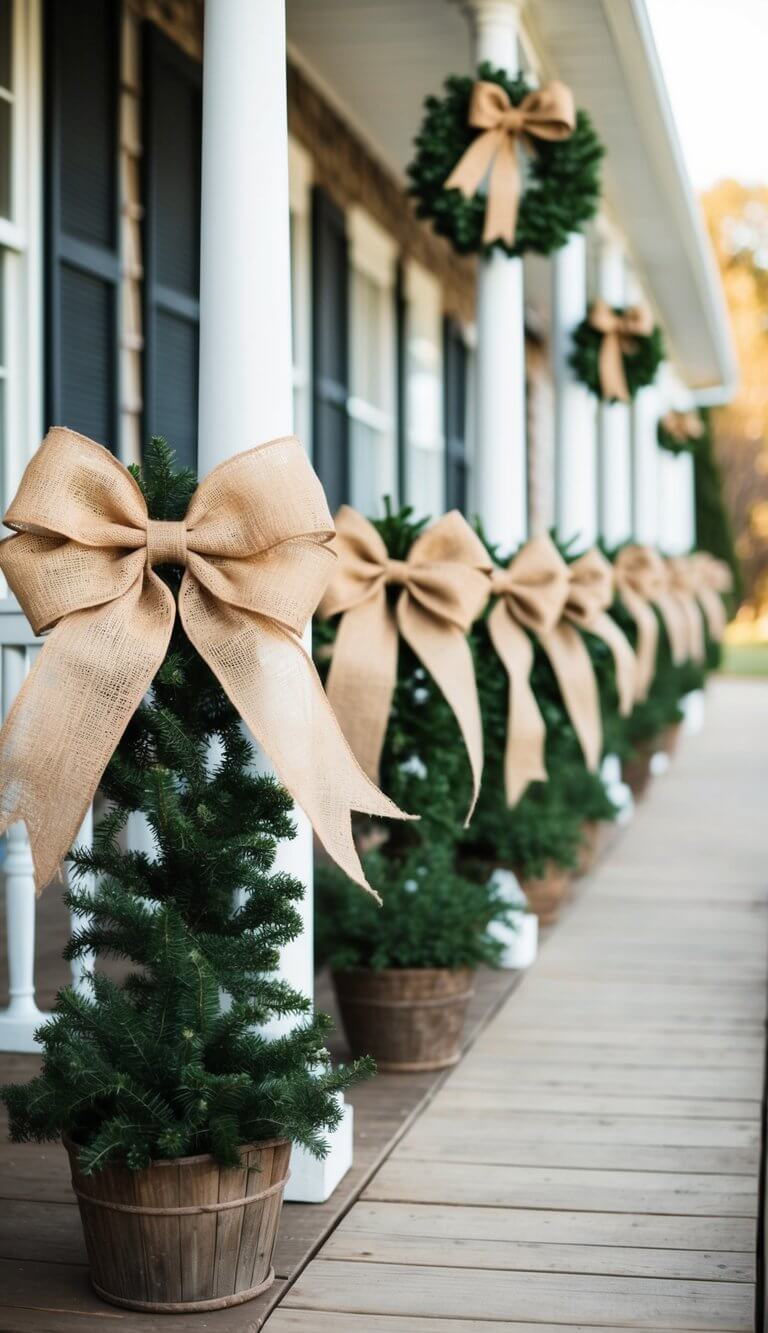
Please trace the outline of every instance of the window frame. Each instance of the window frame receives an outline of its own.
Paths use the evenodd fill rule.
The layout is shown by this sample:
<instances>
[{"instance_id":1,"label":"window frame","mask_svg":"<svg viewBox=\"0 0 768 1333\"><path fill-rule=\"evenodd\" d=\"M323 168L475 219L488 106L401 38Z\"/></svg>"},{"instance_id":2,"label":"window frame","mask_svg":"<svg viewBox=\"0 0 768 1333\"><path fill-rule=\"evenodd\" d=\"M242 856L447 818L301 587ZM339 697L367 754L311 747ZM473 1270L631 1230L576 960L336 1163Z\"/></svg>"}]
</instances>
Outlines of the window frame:
<instances>
[{"instance_id":1,"label":"window frame","mask_svg":"<svg viewBox=\"0 0 768 1333\"><path fill-rule=\"evenodd\" d=\"M11 216L0 218L0 265L4 273L0 282L3 361L0 370L4 393L0 396L0 440L3 445L0 472L0 501L3 512L18 486L26 464L40 441L43 429L42 375L43 231L42 187L42 20L39 0L11 0L11 85L9 99L11 107Z\"/></svg>"}]
</instances>

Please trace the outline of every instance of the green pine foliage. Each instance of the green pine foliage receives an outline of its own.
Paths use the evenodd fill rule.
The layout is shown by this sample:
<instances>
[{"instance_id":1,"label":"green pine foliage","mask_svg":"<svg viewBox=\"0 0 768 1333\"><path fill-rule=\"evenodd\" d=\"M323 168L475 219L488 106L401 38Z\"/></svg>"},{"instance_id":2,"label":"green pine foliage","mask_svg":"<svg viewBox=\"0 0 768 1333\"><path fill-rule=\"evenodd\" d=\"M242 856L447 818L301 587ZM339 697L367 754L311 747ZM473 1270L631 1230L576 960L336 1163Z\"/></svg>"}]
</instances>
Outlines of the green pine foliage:
<instances>
[{"instance_id":1,"label":"green pine foliage","mask_svg":"<svg viewBox=\"0 0 768 1333\"><path fill-rule=\"evenodd\" d=\"M485 933L489 920L506 919L509 911L483 879L475 881L462 875L457 861L463 826L471 799L471 776L466 751L455 717L436 685L402 638L399 644L397 681L380 764L380 786L400 807L420 816L417 822L396 822L375 830L361 818L356 826L360 845L379 842L378 849L362 856L368 880L384 899L384 907L369 913L344 875L334 866L321 864L316 875L316 933L319 957L340 966L457 966L493 961L499 950ZM394 513L388 503L384 519L372 520L392 559L404 560L428 520L415 520L409 507ZM315 623L315 649L320 673L326 672L337 623ZM402 589L391 585L386 592L393 606Z\"/></svg>"},{"instance_id":2,"label":"green pine foliage","mask_svg":"<svg viewBox=\"0 0 768 1333\"><path fill-rule=\"evenodd\" d=\"M3 1089L14 1140L49 1139L64 1133L80 1145L80 1163L87 1173L117 1162L138 1170L154 1160L210 1151L222 1165L236 1164L241 1144L283 1135L321 1157L326 1150L323 1132L338 1124L340 1112L335 1094L372 1070L368 1061L331 1070L324 1047L331 1020L324 1014L311 1015L309 1000L275 975L281 946L300 935L302 883L273 867L278 842L294 837L291 799L273 778L253 773L254 755L237 714L210 671L188 642L177 618L171 645L148 698L135 714L103 778L102 789L110 807L95 831L93 848L75 851L73 882L64 900L80 921L65 956L126 959L129 969L120 983L95 970L87 991L61 990L51 1019L38 1030L43 1050L42 1073L29 1083ZM172 452L162 440L152 440L142 473L133 470L154 519L181 520L196 483L192 472L174 469ZM131 812L142 812L155 836L157 855L125 850L120 839ZM262 1030L269 1019L287 1015L297 1020L289 1034L271 1039ZM168 567L156 571L177 594L182 571ZM85 886L92 875L98 884L92 897Z\"/></svg>"},{"instance_id":3,"label":"green pine foliage","mask_svg":"<svg viewBox=\"0 0 768 1333\"><path fill-rule=\"evenodd\" d=\"M605 151L586 112L579 109L573 134L560 142L535 141L535 147L526 154L525 181L517 221L515 241L511 248L500 238L487 247L482 242L487 197L481 191L467 200L459 190L443 188L449 175L477 133L468 123L469 104L475 80L465 76L450 76L445 82L443 96L426 98L424 120L415 141L415 157L407 169L410 182L409 192L417 201L417 216L431 220L437 233L447 237L459 254L487 253L496 246L511 255L522 255L529 251L547 256L563 246L572 232L580 230L597 212L601 193L600 164ZM486 62L479 67L477 79L496 83L504 88L515 106L532 90L525 77L509 78L505 72Z\"/></svg>"},{"instance_id":4,"label":"green pine foliage","mask_svg":"<svg viewBox=\"0 0 768 1333\"><path fill-rule=\"evenodd\" d=\"M660 326L655 326L650 335L633 338L635 350L623 354L624 372L630 396L634 398L640 389L652 384L665 354L664 338ZM587 386L597 397L602 398L599 368L599 355L603 337L585 318L574 331L570 363L579 380ZM615 307L616 314L624 314L623 308Z\"/></svg>"},{"instance_id":5,"label":"green pine foliage","mask_svg":"<svg viewBox=\"0 0 768 1333\"><path fill-rule=\"evenodd\" d=\"M715 453L712 431L712 419L709 409L702 409L702 418L706 430L699 441L695 457L695 520L697 543L699 549L709 552L729 565L734 579L733 591L727 599L729 613L733 615L743 596L744 589L743 574L736 550L732 522L725 503L721 472Z\"/></svg>"},{"instance_id":6,"label":"green pine foliage","mask_svg":"<svg viewBox=\"0 0 768 1333\"><path fill-rule=\"evenodd\" d=\"M498 920L514 926L516 915L497 888L486 883L486 875L474 878L456 872L452 848L440 843L414 849L394 864L385 847L364 857L369 882L382 893L383 905L380 909L369 895L363 895L333 867L319 866L316 878L316 936L318 955L337 972L357 968L452 968L497 965L503 946L488 933L489 924Z\"/></svg>"}]
</instances>

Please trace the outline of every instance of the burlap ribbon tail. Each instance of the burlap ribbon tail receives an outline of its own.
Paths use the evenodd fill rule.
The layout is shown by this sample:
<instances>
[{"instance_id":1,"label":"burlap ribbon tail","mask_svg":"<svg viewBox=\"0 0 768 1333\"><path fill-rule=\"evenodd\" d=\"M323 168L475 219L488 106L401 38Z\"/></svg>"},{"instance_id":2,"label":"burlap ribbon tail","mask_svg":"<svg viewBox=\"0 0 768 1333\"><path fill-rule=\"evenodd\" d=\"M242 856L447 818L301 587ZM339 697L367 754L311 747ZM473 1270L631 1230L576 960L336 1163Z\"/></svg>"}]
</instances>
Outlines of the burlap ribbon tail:
<instances>
[{"instance_id":1,"label":"burlap ribbon tail","mask_svg":"<svg viewBox=\"0 0 768 1333\"><path fill-rule=\"evenodd\" d=\"M517 142L521 138L533 144L536 139L553 142L567 139L575 129L576 117L572 94L566 86L556 80L526 95L518 106L513 106L505 89L498 84L482 80L475 83L471 97L468 117L470 126L481 131L468 147L445 182L445 189L457 188L465 197L472 198L487 175L488 185L483 241L487 245L500 238L510 247L514 244L521 191L521 178Z\"/></svg>"},{"instance_id":2,"label":"burlap ribbon tail","mask_svg":"<svg viewBox=\"0 0 768 1333\"><path fill-rule=\"evenodd\" d=\"M592 548L569 566L570 585L565 615L579 628L600 638L610 649L614 662L619 711L622 716L630 715L638 696L638 664L636 656L626 636L608 613L614 598L614 575L612 565L597 548Z\"/></svg>"},{"instance_id":3,"label":"burlap ribbon tail","mask_svg":"<svg viewBox=\"0 0 768 1333\"><path fill-rule=\"evenodd\" d=\"M527 630L541 636L553 631L561 618L567 589L566 565L548 538L534 538L521 548L505 569L493 570L490 585L497 598L488 618L489 637L508 675L508 703L504 769L506 801L510 807L516 805L531 781L546 781L545 751L546 726L530 682L534 656L533 644Z\"/></svg>"},{"instance_id":4,"label":"burlap ribbon tail","mask_svg":"<svg viewBox=\"0 0 768 1333\"><path fill-rule=\"evenodd\" d=\"M712 640L717 643L722 642L728 621L728 613L722 596L732 589L732 574L727 564L706 552L698 552L688 558L689 574L694 592L704 614L708 632Z\"/></svg>"},{"instance_id":5,"label":"burlap ribbon tail","mask_svg":"<svg viewBox=\"0 0 768 1333\"><path fill-rule=\"evenodd\" d=\"M177 612L174 596L153 566L171 564L185 566L177 606L184 630L275 767L278 777L305 812L330 855L352 879L367 887L351 834L351 810L396 818L400 813L359 768L332 712L300 637L331 573L333 525L321 486L296 438L278 439L233 457L200 482L182 522L150 521L141 491L127 470L103 446L59 427L50 432L28 466L4 522L17 533L0 544L0 566L36 633L51 631L0 732L0 831L22 818L28 827L38 890L51 879L71 845L114 749L165 656Z\"/></svg>"},{"instance_id":6,"label":"burlap ribbon tail","mask_svg":"<svg viewBox=\"0 0 768 1333\"><path fill-rule=\"evenodd\" d=\"M685 638L684 660L690 660L702 666L706 659L706 646L704 628L704 613L696 595L697 588L695 575L686 557L673 557L666 561L668 577L668 596L672 598L678 609L678 615L683 627Z\"/></svg>"},{"instance_id":7,"label":"burlap ribbon tail","mask_svg":"<svg viewBox=\"0 0 768 1333\"><path fill-rule=\"evenodd\" d=\"M525 630L533 632L548 658L589 769L597 769L603 749L599 694L589 653L579 630L566 618L570 581L568 566L549 537L539 536L527 542L505 570L494 571L492 586L499 598L489 617L489 633L509 676L508 724L505 757L505 782L508 804L514 805L530 781L546 779L544 751L547 732L529 681L532 659L532 647Z\"/></svg>"},{"instance_id":8,"label":"burlap ribbon tail","mask_svg":"<svg viewBox=\"0 0 768 1333\"><path fill-rule=\"evenodd\" d=\"M332 705L354 754L367 774L376 781L397 678L399 637L404 639L439 688L453 712L466 747L472 775L473 793L467 823L478 796L483 764L482 728L472 654L466 637L472 622L481 614L487 599L490 562L482 543L457 510L447 514L416 539L405 560L391 560L380 534L366 518L347 505L336 514L338 565L319 607L321 617L340 616L326 687ZM401 589L393 607L386 589L394 584Z\"/></svg>"},{"instance_id":9,"label":"burlap ribbon tail","mask_svg":"<svg viewBox=\"0 0 768 1333\"><path fill-rule=\"evenodd\" d=\"M663 573L658 555L651 547L634 544L621 548L614 562L614 577L616 590L623 605L635 623L637 634L635 649L637 668L637 702L646 700L655 675L658 646L659 626L652 602L663 580Z\"/></svg>"},{"instance_id":10,"label":"burlap ribbon tail","mask_svg":"<svg viewBox=\"0 0 768 1333\"><path fill-rule=\"evenodd\" d=\"M645 305L630 306L619 313L601 297L591 305L588 317L589 323L602 337L598 357L598 372L602 397L608 401L615 400L628 403L631 397L627 382L624 364L624 355L636 351L638 338L650 336L654 327L653 315Z\"/></svg>"}]
</instances>

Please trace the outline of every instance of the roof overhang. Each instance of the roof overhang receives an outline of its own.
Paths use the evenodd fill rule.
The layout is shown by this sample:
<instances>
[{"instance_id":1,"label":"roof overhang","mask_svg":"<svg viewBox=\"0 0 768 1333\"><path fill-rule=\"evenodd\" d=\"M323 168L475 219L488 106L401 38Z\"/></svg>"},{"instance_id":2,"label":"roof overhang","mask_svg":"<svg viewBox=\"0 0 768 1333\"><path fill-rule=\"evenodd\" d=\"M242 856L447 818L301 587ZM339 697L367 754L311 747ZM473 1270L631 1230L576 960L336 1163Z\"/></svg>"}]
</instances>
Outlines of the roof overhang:
<instances>
[{"instance_id":1,"label":"roof overhang","mask_svg":"<svg viewBox=\"0 0 768 1333\"><path fill-rule=\"evenodd\" d=\"M607 148L605 188L608 211L623 235L639 277L667 332L671 355L682 378L699 395L710 398L727 397L734 378L735 366L721 285L697 203L690 186L643 0L527 0L524 10L526 49L545 76L557 75L572 86L578 104L588 109ZM384 164L402 179L426 93L439 90L446 74L471 68L471 41L466 17L455 0L287 0L289 50Z\"/></svg>"}]
</instances>

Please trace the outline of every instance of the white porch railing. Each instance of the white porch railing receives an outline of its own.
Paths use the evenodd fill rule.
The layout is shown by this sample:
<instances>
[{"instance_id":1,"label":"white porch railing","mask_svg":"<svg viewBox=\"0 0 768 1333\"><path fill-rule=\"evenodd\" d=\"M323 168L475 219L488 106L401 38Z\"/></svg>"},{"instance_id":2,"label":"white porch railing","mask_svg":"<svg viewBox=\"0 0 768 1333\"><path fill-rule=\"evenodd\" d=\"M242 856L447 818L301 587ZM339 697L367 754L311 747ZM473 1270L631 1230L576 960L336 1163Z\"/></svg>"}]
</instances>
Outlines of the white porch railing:
<instances>
[{"instance_id":1,"label":"white porch railing","mask_svg":"<svg viewBox=\"0 0 768 1333\"><path fill-rule=\"evenodd\" d=\"M47 1016L36 1004L35 967L36 900L30 844L24 823L17 823L8 830L6 841L6 855L3 867L7 937L6 947L9 1003L0 1013L0 1051L33 1052L38 1049L34 1039L34 1031ZM4 720L41 646L13 598L0 598L0 698ZM90 965L90 959L79 959L71 965L73 984L79 987L85 984L84 973ZM91 807L86 815L78 841L89 844L92 838L93 814Z\"/></svg>"}]
</instances>

